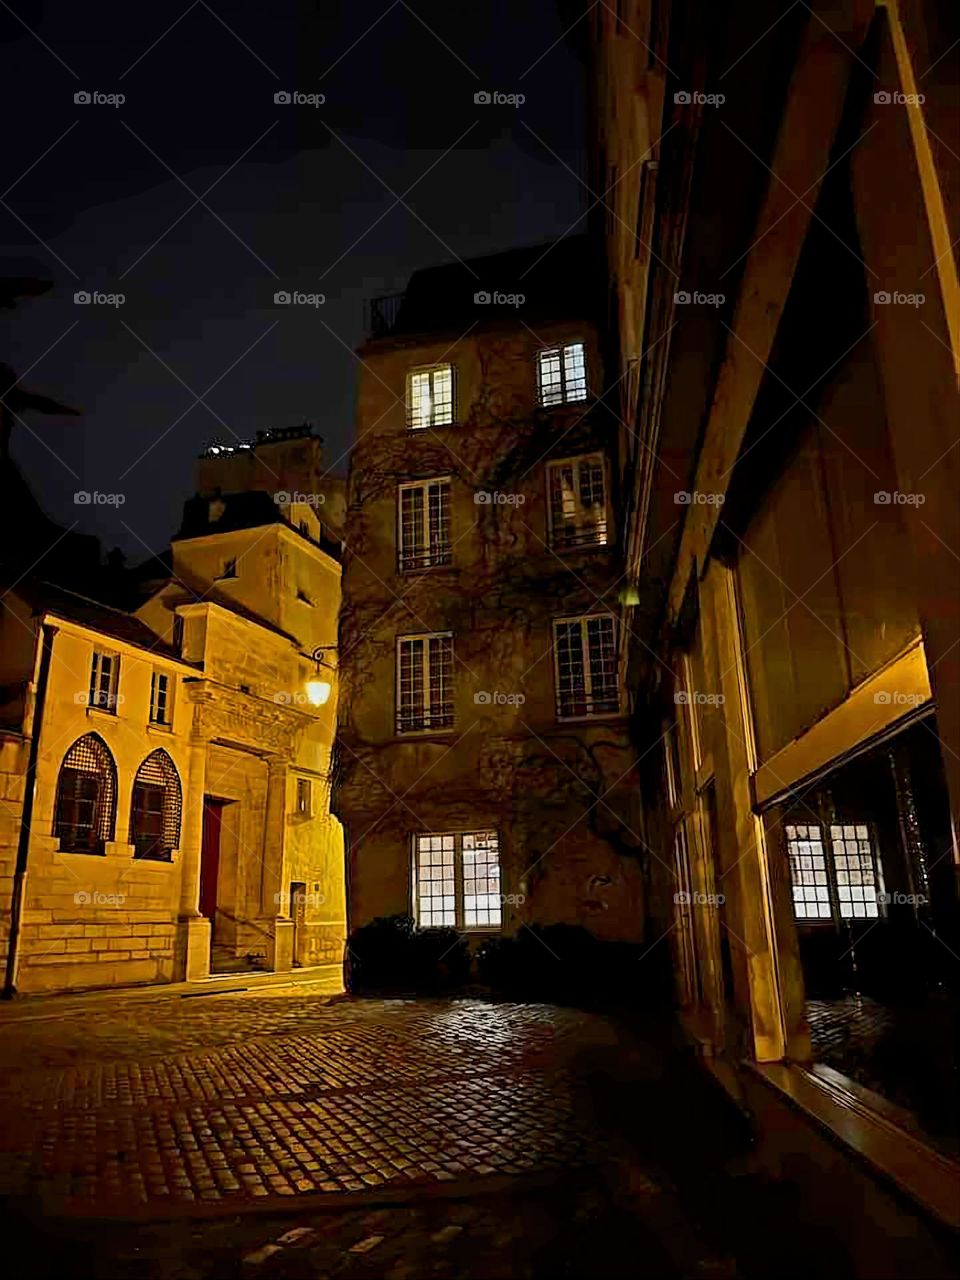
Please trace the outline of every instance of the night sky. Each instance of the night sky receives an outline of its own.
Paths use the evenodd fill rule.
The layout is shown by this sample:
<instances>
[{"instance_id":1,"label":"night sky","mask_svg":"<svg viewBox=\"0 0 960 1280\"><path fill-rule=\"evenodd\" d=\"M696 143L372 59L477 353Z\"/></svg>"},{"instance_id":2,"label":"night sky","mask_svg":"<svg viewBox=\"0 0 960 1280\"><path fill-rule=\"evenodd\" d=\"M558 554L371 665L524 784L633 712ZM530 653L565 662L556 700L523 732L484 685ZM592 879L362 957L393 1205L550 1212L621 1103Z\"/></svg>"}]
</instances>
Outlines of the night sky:
<instances>
[{"instance_id":1,"label":"night sky","mask_svg":"<svg viewBox=\"0 0 960 1280\"><path fill-rule=\"evenodd\" d=\"M378 293L402 288L413 269L583 231L585 115L582 69L563 27L573 19L553 0L456 5L429 3L184 0L148 5L11 2L0 7L5 74L0 85L6 126L0 220L4 273L54 279L51 293L2 313L1 355L27 386L83 409L83 419L31 416L14 431L14 455L49 516L123 548L132 563L166 546L191 491L194 456L211 439L249 438L258 429L315 421L335 469L345 474L352 435L357 346L364 333L364 300ZM277 307L277 290L325 294L323 307ZM125 494L123 506L76 506L76 490ZM525 94L524 105L475 105L475 92ZM276 104L276 92L325 95L323 106ZM121 305L74 303L76 291L126 296ZM126 95L124 104L74 102L77 92Z\"/></svg>"}]
</instances>

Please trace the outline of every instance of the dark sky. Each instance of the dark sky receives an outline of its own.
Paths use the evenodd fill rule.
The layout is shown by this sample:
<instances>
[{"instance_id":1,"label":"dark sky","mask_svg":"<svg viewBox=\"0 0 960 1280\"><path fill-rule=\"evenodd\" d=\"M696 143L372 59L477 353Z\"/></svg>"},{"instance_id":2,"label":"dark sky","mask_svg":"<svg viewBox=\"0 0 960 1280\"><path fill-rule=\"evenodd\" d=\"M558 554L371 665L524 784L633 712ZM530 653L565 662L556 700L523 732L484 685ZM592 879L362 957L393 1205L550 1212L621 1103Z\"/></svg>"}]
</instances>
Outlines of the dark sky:
<instances>
[{"instance_id":1,"label":"dark sky","mask_svg":"<svg viewBox=\"0 0 960 1280\"><path fill-rule=\"evenodd\" d=\"M439 3L424 1L187 0L150 4L11 1L0 6L4 135L0 245L6 274L35 274L55 280L51 293L1 314L0 354L28 386L82 408L83 420L32 416L15 433L14 456L51 517L122 546L133 562L166 545L192 486L193 459L210 439L249 438L257 429L314 421L343 472L351 439L356 347L363 336L365 298L402 287L413 269L563 235L591 203L582 184L585 123L582 74L556 0ZM326 295L323 307L279 308L273 293L285 289ZM76 506L76 490L125 494L123 506ZM523 106L474 104L480 90L526 95ZM323 107L275 104L276 92L326 95ZM121 306L75 304L80 291L125 295ZM76 92L126 95L123 105L74 103Z\"/></svg>"}]
</instances>

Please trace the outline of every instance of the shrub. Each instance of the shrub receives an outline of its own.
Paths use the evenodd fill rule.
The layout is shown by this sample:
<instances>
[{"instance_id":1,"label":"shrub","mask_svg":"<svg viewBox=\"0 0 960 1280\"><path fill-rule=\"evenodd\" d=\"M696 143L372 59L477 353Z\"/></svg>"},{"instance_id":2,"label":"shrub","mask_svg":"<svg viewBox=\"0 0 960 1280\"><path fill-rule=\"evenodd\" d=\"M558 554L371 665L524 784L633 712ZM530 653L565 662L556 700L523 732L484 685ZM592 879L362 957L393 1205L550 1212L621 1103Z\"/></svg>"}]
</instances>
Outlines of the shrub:
<instances>
[{"instance_id":1,"label":"shrub","mask_svg":"<svg viewBox=\"0 0 960 1280\"><path fill-rule=\"evenodd\" d=\"M467 942L453 928L420 929L410 916L379 917L354 931L348 940L349 986L354 991L428 992L449 990L463 984L469 976L470 958Z\"/></svg>"},{"instance_id":2,"label":"shrub","mask_svg":"<svg viewBox=\"0 0 960 1280\"><path fill-rule=\"evenodd\" d=\"M668 954L636 944L602 941L580 926L562 924L534 925L521 928L516 936L490 938L478 949L477 962L480 981L509 998L591 1006L639 1002L646 1008L663 1007L670 1001L670 971Z\"/></svg>"}]
</instances>

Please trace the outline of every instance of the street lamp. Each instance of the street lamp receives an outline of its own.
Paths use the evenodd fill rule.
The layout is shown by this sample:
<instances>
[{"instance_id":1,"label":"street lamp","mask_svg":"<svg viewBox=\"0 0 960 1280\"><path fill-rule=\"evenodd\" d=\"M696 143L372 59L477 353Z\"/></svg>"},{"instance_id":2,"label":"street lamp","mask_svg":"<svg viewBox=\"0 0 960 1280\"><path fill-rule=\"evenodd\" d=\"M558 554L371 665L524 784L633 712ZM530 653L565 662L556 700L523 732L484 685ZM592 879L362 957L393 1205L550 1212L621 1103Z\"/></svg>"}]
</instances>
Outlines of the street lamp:
<instances>
[{"instance_id":1,"label":"street lamp","mask_svg":"<svg viewBox=\"0 0 960 1280\"><path fill-rule=\"evenodd\" d=\"M325 654L336 649L335 645L317 646L312 655L316 665L316 674L306 682L306 690L308 699L312 706L320 707L326 704L329 699L332 689L332 680L324 674L327 670L332 674L336 669L333 663L325 658Z\"/></svg>"}]
</instances>

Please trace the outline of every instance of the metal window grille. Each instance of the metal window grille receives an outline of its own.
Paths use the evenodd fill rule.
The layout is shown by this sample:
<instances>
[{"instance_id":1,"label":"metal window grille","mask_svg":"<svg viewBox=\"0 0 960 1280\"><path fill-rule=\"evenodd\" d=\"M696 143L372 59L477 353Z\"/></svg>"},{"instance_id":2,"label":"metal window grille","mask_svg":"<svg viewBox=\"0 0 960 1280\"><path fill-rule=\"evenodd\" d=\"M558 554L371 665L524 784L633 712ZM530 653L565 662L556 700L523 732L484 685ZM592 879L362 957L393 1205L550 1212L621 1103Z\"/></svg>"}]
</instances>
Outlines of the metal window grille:
<instances>
[{"instance_id":1,"label":"metal window grille","mask_svg":"<svg viewBox=\"0 0 960 1280\"><path fill-rule=\"evenodd\" d=\"M413 371L408 375L407 396L407 428L418 430L452 424L454 420L454 390L453 365L446 364L423 370Z\"/></svg>"},{"instance_id":2,"label":"metal window grille","mask_svg":"<svg viewBox=\"0 0 960 1280\"><path fill-rule=\"evenodd\" d=\"M596 615L579 618L554 621L554 644L557 716L561 719L585 718L600 715L616 714L620 708L615 621L610 615Z\"/></svg>"},{"instance_id":3,"label":"metal window grille","mask_svg":"<svg viewBox=\"0 0 960 1280\"><path fill-rule=\"evenodd\" d=\"M150 722L157 725L170 725L170 678L168 674L154 670L151 677L150 710Z\"/></svg>"},{"instance_id":4,"label":"metal window grille","mask_svg":"<svg viewBox=\"0 0 960 1280\"><path fill-rule=\"evenodd\" d=\"M450 483L448 478L401 485L399 492L399 572L407 572L450 564L452 560L450 540Z\"/></svg>"},{"instance_id":5,"label":"metal window grille","mask_svg":"<svg viewBox=\"0 0 960 1280\"><path fill-rule=\"evenodd\" d=\"M478 928L499 928L502 920L502 903L498 832L489 830L469 833L417 834L414 839L416 899L415 908L417 923L425 927L449 926L463 929Z\"/></svg>"},{"instance_id":6,"label":"metal window grille","mask_svg":"<svg viewBox=\"0 0 960 1280\"><path fill-rule=\"evenodd\" d=\"M120 661L117 655L95 650L92 659L88 701L88 705L115 714L118 700L119 666Z\"/></svg>"},{"instance_id":7,"label":"metal window grille","mask_svg":"<svg viewBox=\"0 0 960 1280\"><path fill-rule=\"evenodd\" d=\"M541 405L548 407L568 403L583 402L587 397L586 373L584 345L578 342L538 351L538 394Z\"/></svg>"},{"instance_id":8,"label":"metal window grille","mask_svg":"<svg viewBox=\"0 0 960 1280\"><path fill-rule=\"evenodd\" d=\"M550 544L557 548L607 544L608 530L604 462L601 455L591 455L581 458L548 464L547 470L550 505Z\"/></svg>"},{"instance_id":9,"label":"metal window grille","mask_svg":"<svg viewBox=\"0 0 960 1280\"><path fill-rule=\"evenodd\" d=\"M169 859L172 850L179 847L182 809L182 793L180 781L175 765L166 751L159 748L146 757L141 764L134 779L131 807L130 842L135 846L135 858Z\"/></svg>"},{"instance_id":10,"label":"metal window grille","mask_svg":"<svg viewBox=\"0 0 960 1280\"><path fill-rule=\"evenodd\" d=\"M95 734L88 734L76 741L65 756L59 773L53 834L59 838L61 850L73 852L102 853L104 844L114 839L117 787L116 770L113 758L103 741Z\"/></svg>"},{"instance_id":11,"label":"metal window grille","mask_svg":"<svg viewBox=\"0 0 960 1280\"><path fill-rule=\"evenodd\" d=\"M402 637L398 642L397 733L451 728L453 724L453 638L449 635Z\"/></svg>"}]
</instances>

